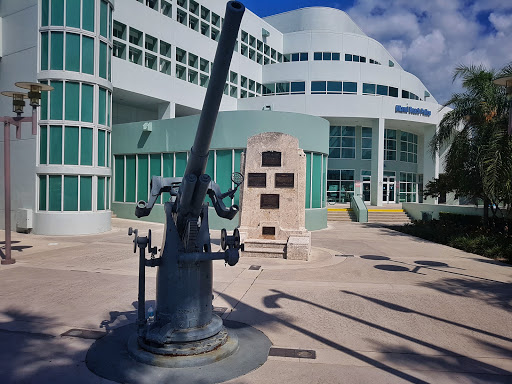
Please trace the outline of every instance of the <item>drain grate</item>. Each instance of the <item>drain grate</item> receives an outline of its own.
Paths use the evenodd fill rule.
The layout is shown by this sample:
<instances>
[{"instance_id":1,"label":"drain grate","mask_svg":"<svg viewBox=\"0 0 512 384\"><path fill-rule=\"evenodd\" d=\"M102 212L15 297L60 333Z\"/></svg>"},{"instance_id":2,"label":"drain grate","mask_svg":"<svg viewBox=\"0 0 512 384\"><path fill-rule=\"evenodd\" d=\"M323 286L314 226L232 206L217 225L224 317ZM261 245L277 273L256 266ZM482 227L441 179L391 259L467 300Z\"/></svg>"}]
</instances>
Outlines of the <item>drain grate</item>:
<instances>
[{"instance_id":1,"label":"drain grate","mask_svg":"<svg viewBox=\"0 0 512 384\"><path fill-rule=\"evenodd\" d=\"M283 357L298 358L312 359L316 359L316 351L312 350L281 348L271 347L269 352L269 356Z\"/></svg>"},{"instance_id":2,"label":"drain grate","mask_svg":"<svg viewBox=\"0 0 512 384\"><path fill-rule=\"evenodd\" d=\"M350 254L337 254L334 256L339 257L354 257L354 255Z\"/></svg>"},{"instance_id":3,"label":"drain grate","mask_svg":"<svg viewBox=\"0 0 512 384\"><path fill-rule=\"evenodd\" d=\"M86 339L99 339L104 336L106 335L106 333L102 331L98 331L83 329L71 329L61 334L61 336L76 337Z\"/></svg>"},{"instance_id":4,"label":"drain grate","mask_svg":"<svg viewBox=\"0 0 512 384\"><path fill-rule=\"evenodd\" d=\"M261 267L262 266L256 265L252 265L247 269L252 270L259 270Z\"/></svg>"}]
</instances>

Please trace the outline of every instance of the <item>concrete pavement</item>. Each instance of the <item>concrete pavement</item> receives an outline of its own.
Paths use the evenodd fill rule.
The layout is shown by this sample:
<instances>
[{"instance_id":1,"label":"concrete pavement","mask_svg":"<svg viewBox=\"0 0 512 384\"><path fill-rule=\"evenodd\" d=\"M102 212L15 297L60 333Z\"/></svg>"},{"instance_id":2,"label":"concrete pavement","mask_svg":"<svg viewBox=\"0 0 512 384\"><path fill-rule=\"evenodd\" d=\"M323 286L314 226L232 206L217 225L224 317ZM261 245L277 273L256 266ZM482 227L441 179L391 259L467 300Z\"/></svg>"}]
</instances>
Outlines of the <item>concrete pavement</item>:
<instances>
[{"instance_id":1,"label":"concrete pavement","mask_svg":"<svg viewBox=\"0 0 512 384\"><path fill-rule=\"evenodd\" d=\"M222 262L214 262L214 306L223 312L224 318L249 324L265 333L276 347L315 350L316 359L271 356L262 367L229 383L476 383L512 383L512 267L475 255L412 237L381 227L366 224L333 222L328 229L312 233L314 253L310 262L267 259L244 258L234 267L225 267ZM103 383L110 382L92 374L83 363L87 350L94 340L60 335L73 328L104 331L136 321L138 259L126 230L130 226L138 227L142 236L151 227L155 245L161 242L163 225L113 218L113 231L93 236L53 237L13 234L13 255L17 264L0 267L0 383ZM155 269L147 268L147 299L150 305L155 297ZM213 231L212 235L218 247L220 232ZM259 265L259 270L248 269L252 265Z\"/></svg>"}]
</instances>

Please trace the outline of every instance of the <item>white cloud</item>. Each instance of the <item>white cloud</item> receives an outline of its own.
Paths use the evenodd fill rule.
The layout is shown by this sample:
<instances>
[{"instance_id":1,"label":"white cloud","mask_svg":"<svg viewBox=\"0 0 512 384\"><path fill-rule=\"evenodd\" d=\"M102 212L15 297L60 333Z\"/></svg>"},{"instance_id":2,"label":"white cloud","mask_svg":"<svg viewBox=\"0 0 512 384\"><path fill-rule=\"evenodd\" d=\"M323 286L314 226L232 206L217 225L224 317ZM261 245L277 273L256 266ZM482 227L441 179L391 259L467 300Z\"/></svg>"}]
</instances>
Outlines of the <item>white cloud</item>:
<instances>
[{"instance_id":1,"label":"white cloud","mask_svg":"<svg viewBox=\"0 0 512 384\"><path fill-rule=\"evenodd\" d=\"M453 69L460 64L483 64L489 68L500 69L512 60L512 2L501 0L478 0L471 3L465 0L357 0L354 6L346 11L363 30L367 34L383 44L404 69L416 75L426 86L435 98L441 103L447 100L453 92L460 91L460 83L451 84Z\"/></svg>"}]
</instances>

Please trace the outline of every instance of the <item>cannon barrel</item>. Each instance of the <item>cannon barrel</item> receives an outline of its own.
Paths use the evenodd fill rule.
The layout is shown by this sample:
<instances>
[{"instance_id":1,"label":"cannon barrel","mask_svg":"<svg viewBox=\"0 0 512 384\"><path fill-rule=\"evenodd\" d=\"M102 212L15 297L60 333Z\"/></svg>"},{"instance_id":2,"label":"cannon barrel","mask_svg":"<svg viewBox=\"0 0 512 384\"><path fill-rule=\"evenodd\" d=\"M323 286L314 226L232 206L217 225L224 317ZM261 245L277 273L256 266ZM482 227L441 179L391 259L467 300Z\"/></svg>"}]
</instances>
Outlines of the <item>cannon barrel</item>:
<instances>
[{"instance_id":1,"label":"cannon barrel","mask_svg":"<svg viewBox=\"0 0 512 384\"><path fill-rule=\"evenodd\" d=\"M238 32L245 9L244 5L237 1L229 1L226 6L225 16L209 82L204 101L193 146L191 150L184 175L193 174L198 177L205 172L207 164L210 145L229 69ZM202 200L197 204L202 204Z\"/></svg>"}]
</instances>

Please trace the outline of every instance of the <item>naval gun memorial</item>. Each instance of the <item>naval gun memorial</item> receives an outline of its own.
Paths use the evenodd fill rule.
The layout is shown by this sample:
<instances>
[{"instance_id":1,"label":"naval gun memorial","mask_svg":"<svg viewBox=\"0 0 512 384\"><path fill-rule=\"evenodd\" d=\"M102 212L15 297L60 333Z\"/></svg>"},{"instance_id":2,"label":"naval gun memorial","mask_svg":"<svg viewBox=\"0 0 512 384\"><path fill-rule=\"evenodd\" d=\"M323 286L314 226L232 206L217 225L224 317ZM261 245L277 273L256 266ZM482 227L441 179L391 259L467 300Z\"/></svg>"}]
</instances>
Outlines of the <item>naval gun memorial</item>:
<instances>
[{"instance_id":1,"label":"naval gun memorial","mask_svg":"<svg viewBox=\"0 0 512 384\"><path fill-rule=\"evenodd\" d=\"M239 1L229 1L226 6L225 18L203 107L194 141L183 178L152 176L149 201L138 201L134 214L139 218L149 215L155 203L163 192L169 193L172 198L164 205L166 220L163 244L159 257L154 257L158 251L151 243L151 232L146 236L140 236L137 229L130 228L128 234L133 237L134 252L139 251L139 279L137 329L132 325L123 327L99 340L89 350L86 361L89 368L99 376L119 382L140 382L140 375L145 374L150 382L165 380L175 382L188 382L199 380L204 383L225 381L246 373L262 365L268 356L270 341L260 332L244 324L232 322L224 324L221 318L213 313L213 260L222 260L231 267L238 263L241 245L239 232L236 228L231 236L223 229L221 241L222 251L212 252L208 222L208 204L204 203L206 196L210 198L217 214L224 219L233 220L240 208L234 204L228 208L223 203L224 198L233 197L243 180L241 173L233 174L234 188L222 193L218 185L205 173L211 142L226 79L229 69L236 39L245 8ZM145 267L157 267L156 304L154 319L145 319ZM208 365L208 370L193 369ZM146 260L146 250L150 253L151 258Z\"/></svg>"}]
</instances>

